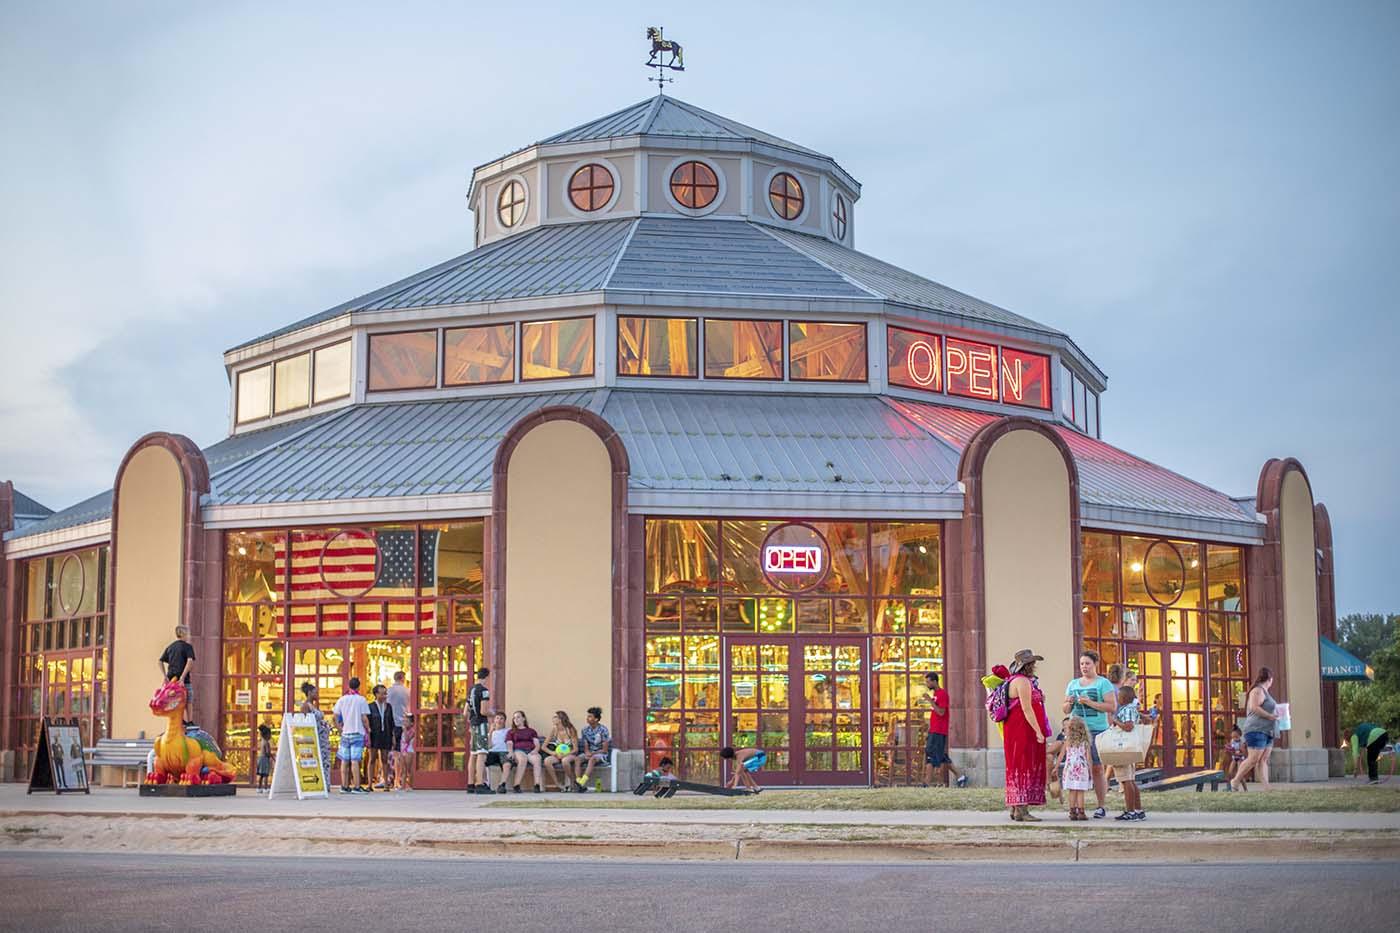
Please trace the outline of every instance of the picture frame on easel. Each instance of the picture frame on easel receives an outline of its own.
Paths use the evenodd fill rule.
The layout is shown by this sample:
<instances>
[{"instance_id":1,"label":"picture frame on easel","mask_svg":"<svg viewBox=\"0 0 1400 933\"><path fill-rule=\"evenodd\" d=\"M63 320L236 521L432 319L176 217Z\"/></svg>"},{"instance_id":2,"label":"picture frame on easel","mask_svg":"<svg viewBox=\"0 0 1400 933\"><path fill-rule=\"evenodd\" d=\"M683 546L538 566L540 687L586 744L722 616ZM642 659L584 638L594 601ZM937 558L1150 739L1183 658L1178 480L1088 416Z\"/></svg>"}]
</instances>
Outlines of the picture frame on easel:
<instances>
[{"instance_id":1,"label":"picture frame on easel","mask_svg":"<svg viewBox=\"0 0 1400 933\"><path fill-rule=\"evenodd\" d=\"M73 793L91 793L78 719L46 718L42 722L38 743L35 752L27 794L37 791L48 791L56 794Z\"/></svg>"}]
</instances>

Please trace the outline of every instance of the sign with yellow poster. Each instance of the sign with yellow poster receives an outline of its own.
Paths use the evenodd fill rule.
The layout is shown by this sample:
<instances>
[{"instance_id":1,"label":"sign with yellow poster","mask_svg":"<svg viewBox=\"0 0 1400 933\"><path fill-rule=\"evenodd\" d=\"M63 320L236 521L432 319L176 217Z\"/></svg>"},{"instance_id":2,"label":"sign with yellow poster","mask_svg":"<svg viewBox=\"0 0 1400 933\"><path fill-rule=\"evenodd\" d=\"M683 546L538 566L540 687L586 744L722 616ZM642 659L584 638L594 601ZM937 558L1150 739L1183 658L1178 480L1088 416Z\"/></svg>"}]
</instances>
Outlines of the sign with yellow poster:
<instances>
[{"instance_id":1,"label":"sign with yellow poster","mask_svg":"<svg viewBox=\"0 0 1400 933\"><path fill-rule=\"evenodd\" d=\"M328 792L315 719L312 714L288 713L283 716L277 755L274 761L273 774L268 795L269 799L295 794L298 799L328 797Z\"/></svg>"}]
</instances>

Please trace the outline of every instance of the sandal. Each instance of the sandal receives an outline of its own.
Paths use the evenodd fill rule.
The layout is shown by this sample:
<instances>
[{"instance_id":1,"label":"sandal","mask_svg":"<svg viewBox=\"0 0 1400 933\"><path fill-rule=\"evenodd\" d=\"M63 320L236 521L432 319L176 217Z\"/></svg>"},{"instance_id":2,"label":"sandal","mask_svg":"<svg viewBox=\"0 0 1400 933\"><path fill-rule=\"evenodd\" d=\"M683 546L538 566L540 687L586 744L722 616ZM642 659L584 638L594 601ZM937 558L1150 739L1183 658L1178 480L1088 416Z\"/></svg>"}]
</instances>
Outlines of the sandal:
<instances>
[{"instance_id":1,"label":"sandal","mask_svg":"<svg viewBox=\"0 0 1400 933\"><path fill-rule=\"evenodd\" d=\"M1024 818L1020 807L1013 807L1010 812L1010 819L1014 821L1023 821Z\"/></svg>"},{"instance_id":2,"label":"sandal","mask_svg":"<svg viewBox=\"0 0 1400 933\"><path fill-rule=\"evenodd\" d=\"M1041 822L1042 818L1032 814L1028 809L1023 813L1022 820L1026 822Z\"/></svg>"}]
</instances>

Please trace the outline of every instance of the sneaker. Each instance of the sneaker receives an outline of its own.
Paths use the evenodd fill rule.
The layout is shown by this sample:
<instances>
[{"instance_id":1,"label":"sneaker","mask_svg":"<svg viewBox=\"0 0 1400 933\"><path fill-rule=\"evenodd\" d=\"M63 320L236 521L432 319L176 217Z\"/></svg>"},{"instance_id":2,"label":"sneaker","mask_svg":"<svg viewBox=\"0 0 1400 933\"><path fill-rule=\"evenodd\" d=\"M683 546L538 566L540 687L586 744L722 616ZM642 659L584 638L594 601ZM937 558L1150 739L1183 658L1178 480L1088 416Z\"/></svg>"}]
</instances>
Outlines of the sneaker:
<instances>
[{"instance_id":1,"label":"sneaker","mask_svg":"<svg viewBox=\"0 0 1400 933\"><path fill-rule=\"evenodd\" d=\"M542 793L543 789L540 785L536 784L533 789L534 793Z\"/></svg>"},{"instance_id":2,"label":"sneaker","mask_svg":"<svg viewBox=\"0 0 1400 933\"><path fill-rule=\"evenodd\" d=\"M956 779L956 786L960 788L968 787L969 779L967 775L962 775Z\"/></svg>"},{"instance_id":3,"label":"sneaker","mask_svg":"<svg viewBox=\"0 0 1400 933\"><path fill-rule=\"evenodd\" d=\"M1093 818L1097 819L1101 819L1106 817L1106 811L1104 807L1098 807L1092 814Z\"/></svg>"},{"instance_id":4,"label":"sneaker","mask_svg":"<svg viewBox=\"0 0 1400 933\"><path fill-rule=\"evenodd\" d=\"M578 793L586 793L589 789L587 783L581 781L575 785L575 788Z\"/></svg>"},{"instance_id":5,"label":"sneaker","mask_svg":"<svg viewBox=\"0 0 1400 933\"><path fill-rule=\"evenodd\" d=\"M476 786L479 793L491 793L492 789L490 785L484 782Z\"/></svg>"},{"instance_id":6,"label":"sneaker","mask_svg":"<svg viewBox=\"0 0 1400 933\"><path fill-rule=\"evenodd\" d=\"M466 788L466 793L471 794L477 793L477 786L468 784Z\"/></svg>"},{"instance_id":7,"label":"sneaker","mask_svg":"<svg viewBox=\"0 0 1400 933\"><path fill-rule=\"evenodd\" d=\"M365 794L371 794L371 789L362 786L354 789L354 793Z\"/></svg>"},{"instance_id":8,"label":"sneaker","mask_svg":"<svg viewBox=\"0 0 1400 933\"><path fill-rule=\"evenodd\" d=\"M1147 814L1143 810L1134 811L1133 816L1134 821L1142 821L1147 818Z\"/></svg>"},{"instance_id":9,"label":"sneaker","mask_svg":"<svg viewBox=\"0 0 1400 933\"><path fill-rule=\"evenodd\" d=\"M496 792L498 794L503 795L507 793L507 787L505 783L501 783L498 788Z\"/></svg>"},{"instance_id":10,"label":"sneaker","mask_svg":"<svg viewBox=\"0 0 1400 933\"><path fill-rule=\"evenodd\" d=\"M1137 819L1134 811L1125 811L1113 818L1117 821L1132 821Z\"/></svg>"},{"instance_id":11,"label":"sneaker","mask_svg":"<svg viewBox=\"0 0 1400 933\"><path fill-rule=\"evenodd\" d=\"M514 785L511 789L513 793L522 793L522 788L518 785Z\"/></svg>"},{"instance_id":12,"label":"sneaker","mask_svg":"<svg viewBox=\"0 0 1400 933\"><path fill-rule=\"evenodd\" d=\"M352 793L352 791L349 787L345 786L340 786L340 793L347 795Z\"/></svg>"}]
</instances>

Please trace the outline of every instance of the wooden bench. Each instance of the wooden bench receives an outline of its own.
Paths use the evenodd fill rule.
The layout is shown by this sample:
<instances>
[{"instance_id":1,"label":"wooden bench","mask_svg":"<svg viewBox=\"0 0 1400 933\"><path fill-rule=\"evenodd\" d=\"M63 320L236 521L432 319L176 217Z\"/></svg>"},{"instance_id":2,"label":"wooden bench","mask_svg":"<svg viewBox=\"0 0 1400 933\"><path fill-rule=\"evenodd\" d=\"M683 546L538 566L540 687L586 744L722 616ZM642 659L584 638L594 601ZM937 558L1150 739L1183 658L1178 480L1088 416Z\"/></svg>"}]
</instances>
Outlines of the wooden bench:
<instances>
[{"instance_id":1,"label":"wooden bench","mask_svg":"<svg viewBox=\"0 0 1400 933\"><path fill-rule=\"evenodd\" d=\"M1135 782L1141 787L1147 784L1156 782L1161 780L1163 776L1163 769L1154 767L1152 768L1137 768L1135 775ZM1111 789L1119 786L1119 781L1115 778L1108 782L1108 787Z\"/></svg>"},{"instance_id":2,"label":"wooden bench","mask_svg":"<svg viewBox=\"0 0 1400 933\"><path fill-rule=\"evenodd\" d=\"M618 750L614 748L609 751L608 761L594 766L592 779L600 779L605 771L608 775L608 790L612 793L617 793L617 760ZM487 768L488 782L494 790L500 783L501 769L500 765L492 765ZM527 766L524 777L521 782L522 789L529 790L533 788L533 769ZM557 778L559 770L552 772L552 777ZM552 778L548 775L547 780Z\"/></svg>"},{"instance_id":3,"label":"wooden bench","mask_svg":"<svg viewBox=\"0 0 1400 933\"><path fill-rule=\"evenodd\" d=\"M1193 787L1198 792L1202 792L1205 785L1209 784L1212 792L1216 792L1221 783L1228 783L1225 773L1219 770L1208 770L1200 771L1168 777L1147 783L1140 784L1140 790L1147 791L1165 791Z\"/></svg>"},{"instance_id":4,"label":"wooden bench","mask_svg":"<svg viewBox=\"0 0 1400 933\"><path fill-rule=\"evenodd\" d=\"M140 786L145 779L149 756L153 748L153 740L139 739L105 739L99 739L95 747L83 749L91 776L98 767L118 768L122 770L122 787ZM132 771L136 772L134 780L127 780Z\"/></svg>"}]
</instances>

